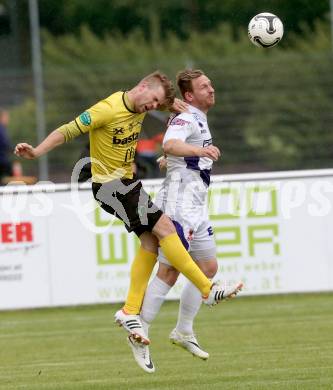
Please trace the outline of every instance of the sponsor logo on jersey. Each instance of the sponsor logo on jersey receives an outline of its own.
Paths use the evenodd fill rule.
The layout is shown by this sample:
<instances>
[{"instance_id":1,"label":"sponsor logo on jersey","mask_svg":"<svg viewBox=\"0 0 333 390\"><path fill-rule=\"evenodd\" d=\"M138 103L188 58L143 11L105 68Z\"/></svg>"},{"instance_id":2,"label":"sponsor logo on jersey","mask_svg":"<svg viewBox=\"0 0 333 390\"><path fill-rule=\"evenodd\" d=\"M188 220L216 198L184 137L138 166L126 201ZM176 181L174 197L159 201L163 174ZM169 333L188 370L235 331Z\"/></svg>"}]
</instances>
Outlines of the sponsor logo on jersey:
<instances>
[{"instance_id":1,"label":"sponsor logo on jersey","mask_svg":"<svg viewBox=\"0 0 333 390\"><path fill-rule=\"evenodd\" d=\"M87 126L89 126L91 123L91 117L88 111L86 111L82 113L79 117L80 122L84 125Z\"/></svg>"},{"instance_id":2,"label":"sponsor logo on jersey","mask_svg":"<svg viewBox=\"0 0 333 390\"><path fill-rule=\"evenodd\" d=\"M133 122L128 125L128 131L131 132L137 127L142 125L143 122L141 121L137 121L139 122Z\"/></svg>"},{"instance_id":3,"label":"sponsor logo on jersey","mask_svg":"<svg viewBox=\"0 0 333 390\"><path fill-rule=\"evenodd\" d=\"M200 123L201 118L199 114L195 113L193 113L193 116L196 120L197 121Z\"/></svg>"},{"instance_id":4,"label":"sponsor logo on jersey","mask_svg":"<svg viewBox=\"0 0 333 390\"><path fill-rule=\"evenodd\" d=\"M113 134L115 135L119 134L123 134L124 132L124 128L122 127L120 128L114 128L113 130Z\"/></svg>"},{"instance_id":5,"label":"sponsor logo on jersey","mask_svg":"<svg viewBox=\"0 0 333 390\"><path fill-rule=\"evenodd\" d=\"M113 144L118 144L124 145L132 142L137 140L139 136L139 132L136 132L129 136L124 138L119 138L115 136L113 138Z\"/></svg>"},{"instance_id":6,"label":"sponsor logo on jersey","mask_svg":"<svg viewBox=\"0 0 333 390\"><path fill-rule=\"evenodd\" d=\"M212 138L211 138L207 140L204 140L203 143L203 147L205 147L211 145L212 145Z\"/></svg>"},{"instance_id":7,"label":"sponsor logo on jersey","mask_svg":"<svg viewBox=\"0 0 333 390\"><path fill-rule=\"evenodd\" d=\"M204 129L200 131L202 135L203 134L208 132L206 131L208 130Z\"/></svg>"},{"instance_id":8,"label":"sponsor logo on jersey","mask_svg":"<svg viewBox=\"0 0 333 390\"><path fill-rule=\"evenodd\" d=\"M126 153L124 161L124 165L127 165L129 161L133 161L135 156L135 148L131 146L132 147L129 147L126 151Z\"/></svg>"},{"instance_id":9,"label":"sponsor logo on jersey","mask_svg":"<svg viewBox=\"0 0 333 390\"><path fill-rule=\"evenodd\" d=\"M180 118L175 117L172 121L171 119L170 125L177 126L183 126L188 124L191 122L182 119Z\"/></svg>"}]
</instances>

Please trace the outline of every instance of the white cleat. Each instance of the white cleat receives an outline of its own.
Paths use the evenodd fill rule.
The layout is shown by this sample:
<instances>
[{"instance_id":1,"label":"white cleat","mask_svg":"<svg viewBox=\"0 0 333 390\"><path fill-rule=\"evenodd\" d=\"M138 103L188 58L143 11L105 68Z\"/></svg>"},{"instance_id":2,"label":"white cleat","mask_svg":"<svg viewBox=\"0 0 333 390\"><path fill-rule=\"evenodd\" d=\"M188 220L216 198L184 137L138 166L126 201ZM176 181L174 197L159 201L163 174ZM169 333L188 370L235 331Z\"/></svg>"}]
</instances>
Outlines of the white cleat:
<instances>
[{"instance_id":1,"label":"white cleat","mask_svg":"<svg viewBox=\"0 0 333 390\"><path fill-rule=\"evenodd\" d=\"M118 325L123 327L133 338L136 342L146 345L150 345L150 340L146 335L143 329L142 323L139 315L135 315L127 314L121 309L116 312L115 316L115 321Z\"/></svg>"},{"instance_id":2,"label":"white cleat","mask_svg":"<svg viewBox=\"0 0 333 390\"><path fill-rule=\"evenodd\" d=\"M241 291L243 287L243 282L239 282L231 286L224 285L224 286L218 283L213 284L209 294L207 298L203 298L203 303L209 306L213 306L220 302L220 301L229 299L233 298Z\"/></svg>"},{"instance_id":3,"label":"white cleat","mask_svg":"<svg viewBox=\"0 0 333 390\"><path fill-rule=\"evenodd\" d=\"M133 335L129 335L127 338L128 345L132 348L133 355L137 363L144 371L148 373L152 373L155 372L155 367L150 357L149 349L148 345L143 344L138 342L133 339Z\"/></svg>"},{"instance_id":4,"label":"white cleat","mask_svg":"<svg viewBox=\"0 0 333 390\"><path fill-rule=\"evenodd\" d=\"M175 329L170 333L169 338L171 343L178 346L183 348L189 352L194 356L198 357L203 360L207 360L209 358L209 354L202 349L198 343L198 342L194 334L189 335L185 335L181 334Z\"/></svg>"}]
</instances>

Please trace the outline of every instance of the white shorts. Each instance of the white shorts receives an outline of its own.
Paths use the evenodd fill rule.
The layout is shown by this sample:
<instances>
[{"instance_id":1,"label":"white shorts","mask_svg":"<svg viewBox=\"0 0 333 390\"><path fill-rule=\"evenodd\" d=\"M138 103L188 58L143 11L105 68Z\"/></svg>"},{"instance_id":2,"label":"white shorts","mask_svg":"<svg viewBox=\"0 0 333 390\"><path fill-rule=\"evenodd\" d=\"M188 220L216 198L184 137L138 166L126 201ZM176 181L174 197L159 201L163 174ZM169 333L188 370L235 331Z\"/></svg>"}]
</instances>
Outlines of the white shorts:
<instances>
[{"instance_id":1,"label":"white shorts","mask_svg":"<svg viewBox=\"0 0 333 390\"><path fill-rule=\"evenodd\" d=\"M163 185L156 198L156 204L174 221L179 237L183 236L183 244L188 247L188 251L194 260L211 260L216 258L216 246L212 228L208 218L207 207L207 199L208 189L201 178L199 172L184 168L179 170L174 174L167 177L163 183ZM170 264L159 249L159 261L165 264Z\"/></svg>"},{"instance_id":2,"label":"white shorts","mask_svg":"<svg viewBox=\"0 0 333 390\"><path fill-rule=\"evenodd\" d=\"M188 251L194 261L205 261L212 260L216 259L216 246L212 227L209 220L204 220L198 227L191 235L191 229L185 227L183 230L185 238L189 246ZM160 248L159 250L158 259L162 264L171 265L165 257Z\"/></svg>"}]
</instances>

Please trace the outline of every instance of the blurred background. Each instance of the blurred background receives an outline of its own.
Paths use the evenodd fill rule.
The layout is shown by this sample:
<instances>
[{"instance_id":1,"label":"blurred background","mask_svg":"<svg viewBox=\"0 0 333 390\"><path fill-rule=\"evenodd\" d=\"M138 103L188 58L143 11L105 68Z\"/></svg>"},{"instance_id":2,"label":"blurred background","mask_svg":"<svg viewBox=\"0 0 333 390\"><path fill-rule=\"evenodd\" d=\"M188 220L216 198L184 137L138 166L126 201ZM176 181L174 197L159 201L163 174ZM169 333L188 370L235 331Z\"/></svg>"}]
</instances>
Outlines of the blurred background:
<instances>
[{"instance_id":1,"label":"blurred background","mask_svg":"<svg viewBox=\"0 0 333 390\"><path fill-rule=\"evenodd\" d=\"M129 88L147 73L160 69L174 79L177 71L185 67L202 68L214 83L217 103L209 115L210 126L217 146L223 150L223 157L214 167L214 174L321 168L333 167L333 91L331 13L331 0L294 0L291 7L290 0L184 0L155 1L144 0L0 0L0 99L1 117L5 116L2 127L7 133L3 148L9 150L18 142L38 143L38 138L64 123L71 120L94 103L117 90ZM14 156L8 154L12 168L18 173L59 182L69 181L73 166L82 154L89 139L83 137L49 154L48 161L22 162L23 173L15 164ZM247 36L247 24L255 14L265 11L278 15L284 23L285 31L284 38L278 46L271 49L261 49L252 45ZM146 119L142 138L158 140L165 127L165 117L159 113L154 113ZM38 36L40 32L42 67L38 67ZM154 168L144 171L145 177L154 177L159 174Z\"/></svg>"}]
</instances>

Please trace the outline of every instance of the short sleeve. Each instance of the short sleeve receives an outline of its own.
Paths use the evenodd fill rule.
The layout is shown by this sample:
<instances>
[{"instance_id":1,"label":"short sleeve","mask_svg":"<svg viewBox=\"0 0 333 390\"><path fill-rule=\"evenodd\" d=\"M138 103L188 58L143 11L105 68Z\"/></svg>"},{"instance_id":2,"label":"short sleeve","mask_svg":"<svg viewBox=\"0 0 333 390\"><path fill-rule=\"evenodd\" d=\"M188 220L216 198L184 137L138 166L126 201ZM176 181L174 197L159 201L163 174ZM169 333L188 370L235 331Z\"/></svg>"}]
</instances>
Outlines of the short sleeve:
<instances>
[{"instance_id":1,"label":"short sleeve","mask_svg":"<svg viewBox=\"0 0 333 390\"><path fill-rule=\"evenodd\" d=\"M99 128L112 121L114 113L114 111L111 104L105 100L102 100L79 115L75 120L76 124L82 133L85 133L92 130Z\"/></svg>"},{"instance_id":2,"label":"short sleeve","mask_svg":"<svg viewBox=\"0 0 333 390\"><path fill-rule=\"evenodd\" d=\"M185 142L188 137L192 134L194 130L192 122L190 120L187 115L182 114L170 118L168 126L164 137L163 144L165 144L168 140L173 139L179 139Z\"/></svg>"}]
</instances>

